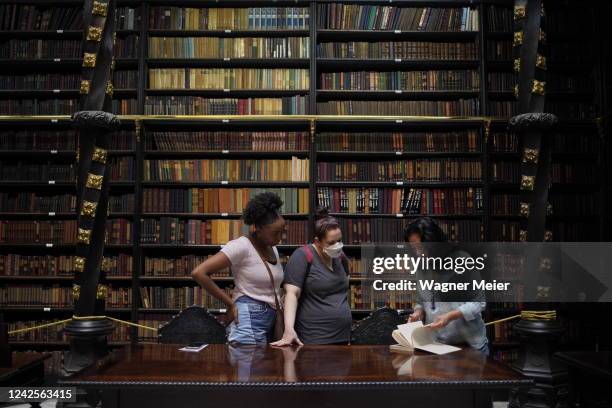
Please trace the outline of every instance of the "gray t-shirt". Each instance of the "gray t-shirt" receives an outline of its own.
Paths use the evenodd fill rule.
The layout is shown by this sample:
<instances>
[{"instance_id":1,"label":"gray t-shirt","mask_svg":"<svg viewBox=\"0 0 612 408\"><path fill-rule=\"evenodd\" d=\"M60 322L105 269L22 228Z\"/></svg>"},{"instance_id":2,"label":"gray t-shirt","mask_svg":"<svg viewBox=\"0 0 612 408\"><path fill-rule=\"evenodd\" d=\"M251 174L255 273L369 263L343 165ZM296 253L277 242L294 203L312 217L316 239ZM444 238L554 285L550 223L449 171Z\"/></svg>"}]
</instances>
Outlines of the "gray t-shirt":
<instances>
[{"instance_id":1,"label":"gray t-shirt","mask_svg":"<svg viewBox=\"0 0 612 408\"><path fill-rule=\"evenodd\" d=\"M344 268L340 258L332 259L333 272L328 269L319 256L315 248L309 245L313 257L309 271L306 250L302 247L293 252L285 268L284 282L301 288L301 293L296 314L295 329L298 336L305 344L329 344L349 341L352 318L350 307L348 302L349 284L349 277Z\"/></svg>"}]
</instances>

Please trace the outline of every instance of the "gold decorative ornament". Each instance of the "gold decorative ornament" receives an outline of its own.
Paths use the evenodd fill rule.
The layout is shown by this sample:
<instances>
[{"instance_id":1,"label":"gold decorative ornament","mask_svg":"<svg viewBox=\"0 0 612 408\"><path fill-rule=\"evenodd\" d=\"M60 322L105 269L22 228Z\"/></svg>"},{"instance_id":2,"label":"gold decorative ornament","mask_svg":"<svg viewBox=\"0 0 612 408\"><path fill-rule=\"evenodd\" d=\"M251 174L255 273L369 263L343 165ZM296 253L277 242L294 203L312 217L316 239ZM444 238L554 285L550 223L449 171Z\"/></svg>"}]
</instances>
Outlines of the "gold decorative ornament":
<instances>
[{"instance_id":1,"label":"gold decorative ornament","mask_svg":"<svg viewBox=\"0 0 612 408\"><path fill-rule=\"evenodd\" d=\"M523 35L522 31L520 31L514 33L513 46L517 46L522 45L523 41Z\"/></svg>"},{"instance_id":2,"label":"gold decorative ornament","mask_svg":"<svg viewBox=\"0 0 612 408\"><path fill-rule=\"evenodd\" d=\"M90 90L90 81L88 80L83 80L81 81L80 90L80 94L88 94Z\"/></svg>"},{"instance_id":3,"label":"gold decorative ornament","mask_svg":"<svg viewBox=\"0 0 612 408\"><path fill-rule=\"evenodd\" d=\"M546 61L546 57L542 55L538 54L537 53L536 63L536 67L545 70L547 69Z\"/></svg>"},{"instance_id":4,"label":"gold decorative ornament","mask_svg":"<svg viewBox=\"0 0 612 408\"><path fill-rule=\"evenodd\" d=\"M112 97L114 90L114 88L111 81L108 81L106 85L106 94Z\"/></svg>"},{"instance_id":5,"label":"gold decorative ornament","mask_svg":"<svg viewBox=\"0 0 612 408\"><path fill-rule=\"evenodd\" d=\"M519 88L518 84L515 84L513 88L513 93L516 99L517 98L519 97Z\"/></svg>"},{"instance_id":6,"label":"gold decorative ornament","mask_svg":"<svg viewBox=\"0 0 612 408\"><path fill-rule=\"evenodd\" d=\"M100 299L98 300L104 299L106 298L108 290L107 286L103 284L98 284L96 292L96 299Z\"/></svg>"},{"instance_id":7,"label":"gold decorative ornament","mask_svg":"<svg viewBox=\"0 0 612 408\"><path fill-rule=\"evenodd\" d=\"M525 148L523 153L523 157L522 159L523 163L528 163L535 164L538 162L539 154L539 150L537 149L529 148Z\"/></svg>"},{"instance_id":8,"label":"gold decorative ornament","mask_svg":"<svg viewBox=\"0 0 612 408\"><path fill-rule=\"evenodd\" d=\"M517 20L517 19L524 18L526 15L526 8L523 6L515 6L514 9L514 19Z\"/></svg>"},{"instance_id":9,"label":"gold decorative ornament","mask_svg":"<svg viewBox=\"0 0 612 408\"><path fill-rule=\"evenodd\" d=\"M527 241L527 231L525 230L520 230L519 235L519 241L523 242Z\"/></svg>"},{"instance_id":10,"label":"gold decorative ornament","mask_svg":"<svg viewBox=\"0 0 612 408\"><path fill-rule=\"evenodd\" d=\"M95 217L96 210L97 206L97 202L84 201L83 204L81 211L81 215L84 216L92 218Z\"/></svg>"},{"instance_id":11,"label":"gold decorative ornament","mask_svg":"<svg viewBox=\"0 0 612 408\"><path fill-rule=\"evenodd\" d=\"M107 272L110 270L111 264L111 260L107 257L103 257L101 264L101 270Z\"/></svg>"},{"instance_id":12,"label":"gold decorative ornament","mask_svg":"<svg viewBox=\"0 0 612 408\"><path fill-rule=\"evenodd\" d=\"M97 175L90 173L89 172L86 183L86 187L100 190L102 185L103 177L102 175Z\"/></svg>"},{"instance_id":13,"label":"gold decorative ornament","mask_svg":"<svg viewBox=\"0 0 612 408\"><path fill-rule=\"evenodd\" d=\"M528 203L521 202L520 205L520 216L524 217L528 217L530 212L530 204Z\"/></svg>"},{"instance_id":14,"label":"gold decorative ornament","mask_svg":"<svg viewBox=\"0 0 612 408\"><path fill-rule=\"evenodd\" d=\"M73 266L76 272L83 272L85 268L85 259L86 258L77 256L74 258L74 262Z\"/></svg>"},{"instance_id":15,"label":"gold decorative ornament","mask_svg":"<svg viewBox=\"0 0 612 408\"><path fill-rule=\"evenodd\" d=\"M97 42L101 41L102 33L102 28L93 26L88 27L87 38L88 41L93 41Z\"/></svg>"},{"instance_id":16,"label":"gold decorative ornament","mask_svg":"<svg viewBox=\"0 0 612 408\"><path fill-rule=\"evenodd\" d=\"M83 61L82 66L85 67L91 68L95 67L96 63L96 54L94 53L84 53Z\"/></svg>"},{"instance_id":17,"label":"gold decorative ornament","mask_svg":"<svg viewBox=\"0 0 612 408\"><path fill-rule=\"evenodd\" d=\"M106 150L102 148L96 147L93 153L92 157L92 161L96 161L105 164L106 162L107 156L107 152Z\"/></svg>"},{"instance_id":18,"label":"gold decorative ornament","mask_svg":"<svg viewBox=\"0 0 612 408\"><path fill-rule=\"evenodd\" d=\"M537 289L537 297L540 298L547 298L549 297L550 287L548 286L539 286L538 284Z\"/></svg>"},{"instance_id":19,"label":"gold decorative ornament","mask_svg":"<svg viewBox=\"0 0 612 408\"><path fill-rule=\"evenodd\" d=\"M545 82L543 81L533 80L532 91L533 94L540 95L544 95L545 93Z\"/></svg>"},{"instance_id":20,"label":"gold decorative ornament","mask_svg":"<svg viewBox=\"0 0 612 408\"><path fill-rule=\"evenodd\" d=\"M79 299L80 293L80 286L77 284L73 284L72 288L72 292L73 300L76 301Z\"/></svg>"},{"instance_id":21,"label":"gold decorative ornament","mask_svg":"<svg viewBox=\"0 0 612 408\"><path fill-rule=\"evenodd\" d=\"M546 33L541 29L540 28L539 37L539 41L544 44L546 43L547 39Z\"/></svg>"},{"instance_id":22,"label":"gold decorative ornament","mask_svg":"<svg viewBox=\"0 0 612 408\"><path fill-rule=\"evenodd\" d=\"M93 15L97 15L105 17L107 16L108 9L108 5L109 4L96 1L93 2L92 13Z\"/></svg>"},{"instance_id":23,"label":"gold decorative ornament","mask_svg":"<svg viewBox=\"0 0 612 408\"><path fill-rule=\"evenodd\" d=\"M548 230L546 230L544 234L544 241L546 241L548 242L553 240L553 235L552 231Z\"/></svg>"},{"instance_id":24,"label":"gold decorative ornament","mask_svg":"<svg viewBox=\"0 0 612 408\"><path fill-rule=\"evenodd\" d=\"M552 259L548 257L544 257L540 259L540 264L539 266L540 270L550 270L552 267Z\"/></svg>"},{"instance_id":25,"label":"gold decorative ornament","mask_svg":"<svg viewBox=\"0 0 612 408\"><path fill-rule=\"evenodd\" d=\"M532 190L534 189L535 181L535 176L532 176L522 175L521 180L520 189L523 190Z\"/></svg>"},{"instance_id":26,"label":"gold decorative ornament","mask_svg":"<svg viewBox=\"0 0 612 408\"><path fill-rule=\"evenodd\" d=\"M513 68L516 73L519 73L520 71L521 61L520 63L520 58L515 58L514 61Z\"/></svg>"},{"instance_id":27,"label":"gold decorative ornament","mask_svg":"<svg viewBox=\"0 0 612 408\"><path fill-rule=\"evenodd\" d=\"M93 231L89 230L80 228L78 230L78 234L77 239L80 244L84 244L86 245L90 244L91 232Z\"/></svg>"}]
</instances>

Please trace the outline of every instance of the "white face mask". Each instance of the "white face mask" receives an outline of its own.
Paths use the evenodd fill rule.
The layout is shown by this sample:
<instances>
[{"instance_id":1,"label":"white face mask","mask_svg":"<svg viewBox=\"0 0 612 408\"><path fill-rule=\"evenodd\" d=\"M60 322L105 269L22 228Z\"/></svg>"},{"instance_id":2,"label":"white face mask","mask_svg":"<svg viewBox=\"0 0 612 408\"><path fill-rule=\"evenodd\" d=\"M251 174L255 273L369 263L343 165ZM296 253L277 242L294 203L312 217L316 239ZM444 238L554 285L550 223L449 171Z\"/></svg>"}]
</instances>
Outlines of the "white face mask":
<instances>
[{"instance_id":1,"label":"white face mask","mask_svg":"<svg viewBox=\"0 0 612 408\"><path fill-rule=\"evenodd\" d=\"M329 256L332 258L336 258L340 257L342 252L343 244L342 242L338 242L334 244L325 248L324 247L324 252Z\"/></svg>"}]
</instances>

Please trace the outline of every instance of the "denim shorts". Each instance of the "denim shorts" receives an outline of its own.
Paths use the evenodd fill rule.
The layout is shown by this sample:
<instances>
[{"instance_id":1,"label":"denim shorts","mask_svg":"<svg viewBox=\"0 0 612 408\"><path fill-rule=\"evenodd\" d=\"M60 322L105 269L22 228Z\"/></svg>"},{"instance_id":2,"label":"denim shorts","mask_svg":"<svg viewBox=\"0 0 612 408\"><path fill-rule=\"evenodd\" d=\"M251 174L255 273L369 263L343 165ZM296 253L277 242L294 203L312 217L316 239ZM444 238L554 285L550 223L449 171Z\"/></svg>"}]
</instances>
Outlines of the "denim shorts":
<instances>
[{"instance_id":1,"label":"denim shorts","mask_svg":"<svg viewBox=\"0 0 612 408\"><path fill-rule=\"evenodd\" d=\"M276 311L266 303L256 300L245 295L241 295L235 302L238 312L238 324L233 320L228 327L228 342L235 344L258 344L270 342L275 321Z\"/></svg>"}]
</instances>

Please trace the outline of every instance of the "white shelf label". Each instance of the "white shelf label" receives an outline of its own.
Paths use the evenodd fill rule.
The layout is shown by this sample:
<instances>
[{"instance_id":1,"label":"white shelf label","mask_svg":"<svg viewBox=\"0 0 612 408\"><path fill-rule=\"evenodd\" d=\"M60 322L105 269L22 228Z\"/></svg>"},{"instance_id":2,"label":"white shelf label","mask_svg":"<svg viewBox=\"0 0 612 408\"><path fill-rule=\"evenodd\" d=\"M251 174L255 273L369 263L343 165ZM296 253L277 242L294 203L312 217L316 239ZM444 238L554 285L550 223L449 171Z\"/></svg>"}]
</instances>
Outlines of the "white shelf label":
<instances>
[{"instance_id":1,"label":"white shelf label","mask_svg":"<svg viewBox=\"0 0 612 408\"><path fill-rule=\"evenodd\" d=\"M53 247L53 243L47 243L44 245L48 248L49 248Z\"/></svg>"},{"instance_id":2,"label":"white shelf label","mask_svg":"<svg viewBox=\"0 0 612 408\"><path fill-rule=\"evenodd\" d=\"M54 58L53 61L56 62L61 62L61 58Z\"/></svg>"},{"instance_id":3,"label":"white shelf label","mask_svg":"<svg viewBox=\"0 0 612 408\"><path fill-rule=\"evenodd\" d=\"M50 212L49 211L48 216L52 216L52 217L56 215L56 213L54 212Z\"/></svg>"},{"instance_id":4,"label":"white shelf label","mask_svg":"<svg viewBox=\"0 0 612 408\"><path fill-rule=\"evenodd\" d=\"M396 216L398 218L403 218L403 214L399 213L397 213Z\"/></svg>"},{"instance_id":5,"label":"white shelf label","mask_svg":"<svg viewBox=\"0 0 612 408\"><path fill-rule=\"evenodd\" d=\"M403 185L404 184L403 181L398 181L397 180L396 185Z\"/></svg>"},{"instance_id":6,"label":"white shelf label","mask_svg":"<svg viewBox=\"0 0 612 408\"><path fill-rule=\"evenodd\" d=\"M229 61L232 59L228 57L224 57L223 60L225 61Z\"/></svg>"},{"instance_id":7,"label":"white shelf label","mask_svg":"<svg viewBox=\"0 0 612 408\"><path fill-rule=\"evenodd\" d=\"M233 31L230 29L225 29L224 32L226 33L230 33Z\"/></svg>"},{"instance_id":8,"label":"white shelf label","mask_svg":"<svg viewBox=\"0 0 612 408\"><path fill-rule=\"evenodd\" d=\"M63 29L59 29L55 31L59 34L61 34L65 31Z\"/></svg>"},{"instance_id":9,"label":"white shelf label","mask_svg":"<svg viewBox=\"0 0 612 408\"><path fill-rule=\"evenodd\" d=\"M230 93L230 89L228 89L224 88L223 91L224 92L228 93L229 91Z\"/></svg>"},{"instance_id":10,"label":"white shelf label","mask_svg":"<svg viewBox=\"0 0 612 408\"><path fill-rule=\"evenodd\" d=\"M60 93L60 89L53 89L53 93Z\"/></svg>"},{"instance_id":11,"label":"white shelf label","mask_svg":"<svg viewBox=\"0 0 612 408\"><path fill-rule=\"evenodd\" d=\"M229 119L222 119L222 123L229 123Z\"/></svg>"},{"instance_id":12,"label":"white shelf label","mask_svg":"<svg viewBox=\"0 0 612 408\"><path fill-rule=\"evenodd\" d=\"M58 123L58 120L56 119L51 119L51 123Z\"/></svg>"},{"instance_id":13,"label":"white shelf label","mask_svg":"<svg viewBox=\"0 0 612 408\"><path fill-rule=\"evenodd\" d=\"M394 30L394 33L396 34L400 34L403 32L400 30Z\"/></svg>"},{"instance_id":14,"label":"white shelf label","mask_svg":"<svg viewBox=\"0 0 612 408\"><path fill-rule=\"evenodd\" d=\"M222 150L221 153L224 154L229 154L229 150Z\"/></svg>"},{"instance_id":15,"label":"white shelf label","mask_svg":"<svg viewBox=\"0 0 612 408\"><path fill-rule=\"evenodd\" d=\"M399 156L403 154L402 153L401 151L396 151L395 154Z\"/></svg>"},{"instance_id":16,"label":"white shelf label","mask_svg":"<svg viewBox=\"0 0 612 408\"><path fill-rule=\"evenodd\" d=\"M402 94L403 91L401 90L395 90L395 93L398 94Z\"/></svg>"},{"instance_id":17,"label":"white shelf label","mask_svg":"<svg viewBox=\"0 0 612 408\"><path fill-rule=\"evenodd\" d=\"M55 184L55 180L48 180L48 184L50 185L54 185Z\"/></svg>"},{"instance_id":18,"label":"white shelf label","mask_svg":"<svg viewBox=\"0 0 612 408\"><path fill-rule=\"evenodd\" d=\"M227 311L227 309L223 308L224 309L219 309L219 312L222 313L226 313Z\"/></svg>"},{"instance_id":19,"label":"white shelf label","mask_svg":"<svg viewBox=\"0 0 612 408\"><path fill-rule=\"evenodd\" d=\"M404 247L404 245L400 244L399 243L396 247L398 248L396 249L403 249Z\"/></svg>"},{"instance_id":20,"label":"white shelf label","mask_svg":"<svg viewBox=\"0 0 612 408\"><path fill-rule=\"evenodd\" d=\"M51 308L49 307L45 307L44 306L43 311L48 312L52 311L51 310Z\"/></svg>"},{"instance_id":21,"label":"white shelf label","mask_svg":"<svg viewBox=\"0 0 612 408\"><path fill-rule=\"evenodd\" d=\"M396 58L394 61L398 63L402 62L402 59L400 58Z\"/></svg>"},{"instance_id":22,"label":"white shelf label","mask_svg":"<svg viewBox=\"0 0 612 408\"><path fill-rule=\"evenodd\" d=\"M58 154L58 150L54 149L52 150L50 150L50 154Z\"/></svg>"},{"instance_id":23,"label":"white shelf label","mask_svg":"<svg viewBox=\"0 0 612 408\"><path fill-rule=\"evenodd\" d=\"M403 120L399 119L395 120L395 122L399 124L403 123Z\"/></svg>"},{"instance_id":24,"label":"white shelf label","mask_svg":"<svg viewBox=\"0 0 612 408\"><path fill-rule=\"evenodd\" d=\"M220 184L224 185L228 185L230 183L226 180L224 180L220 182L222 183Z\"/></svg>"},{"instance_id":25,"label":"white shelf label","mask_svg":"<svg viewBox=\"0 0 612 408\"><path fill-rule=\"evenodd\" d=\"M229 214L225 212L220 214L222 215L220 216L224 217L227 217Z\"/></svg>"}]
</instances>

